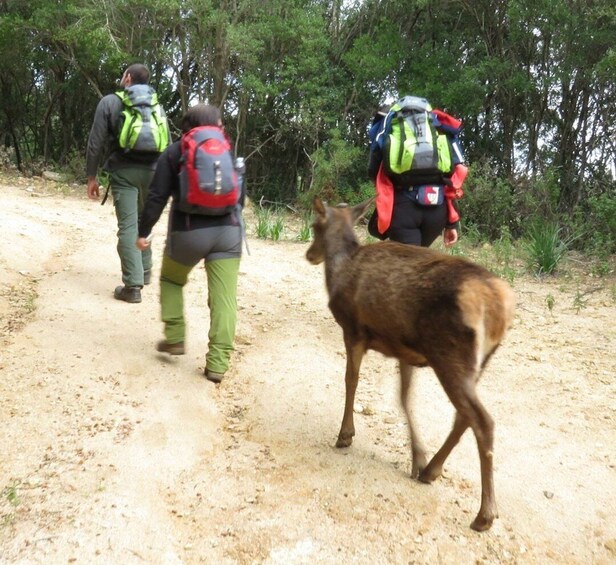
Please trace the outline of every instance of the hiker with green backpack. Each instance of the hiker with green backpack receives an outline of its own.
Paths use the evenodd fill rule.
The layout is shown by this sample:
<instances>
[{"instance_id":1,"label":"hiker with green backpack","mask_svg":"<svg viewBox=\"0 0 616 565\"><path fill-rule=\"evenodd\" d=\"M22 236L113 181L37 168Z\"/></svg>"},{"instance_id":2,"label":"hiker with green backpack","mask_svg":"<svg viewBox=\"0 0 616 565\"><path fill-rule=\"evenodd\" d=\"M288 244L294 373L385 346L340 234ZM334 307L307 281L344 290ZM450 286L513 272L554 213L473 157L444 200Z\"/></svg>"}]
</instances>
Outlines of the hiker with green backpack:
<instances>
[{"instance_id":1,"label":"hiker with green backpack","mask_svg":"<svg viewBox=\"0 0 616 565\"><path fill-rule=\"evenodd\" d=\"M458 137L462 123L443 111L433 109L426 99L414 96L406 96L388 108L381 108L376 114L369 130L370 152L368 172L376 187L376 208L368 224L369 233L381 240L388 239L402 243L429 247L441 233L446 247L455 244L458 238L459 216L455 203L463 194L462 187L467 171Z\"/></svg>"},{"instance_id":2,"label":"hiker with green backpack","mask_svg":"<svg viewBox=\"0 0 616 565\"><path fill-rule=\"evenodd\" d=\"M150 72L143 64L132 64L124 72L120 82L121 90L103 97L98 104L89 136L86 157L87 193L90 199L98 200L100 196L97 175L99 164L108 175L107 191L111 190L117 219L118 231L117 251L120 258L123 284L114 289L114 298L129 303L141 303L141 289L151 281L152 251L150 247L142 251L135 247L138 229L138 223L159 156L171 141L167 118L154 90L148 83ZM107 197L107 192L102 200L103 205Z\"/></svg>"}]
</instances>

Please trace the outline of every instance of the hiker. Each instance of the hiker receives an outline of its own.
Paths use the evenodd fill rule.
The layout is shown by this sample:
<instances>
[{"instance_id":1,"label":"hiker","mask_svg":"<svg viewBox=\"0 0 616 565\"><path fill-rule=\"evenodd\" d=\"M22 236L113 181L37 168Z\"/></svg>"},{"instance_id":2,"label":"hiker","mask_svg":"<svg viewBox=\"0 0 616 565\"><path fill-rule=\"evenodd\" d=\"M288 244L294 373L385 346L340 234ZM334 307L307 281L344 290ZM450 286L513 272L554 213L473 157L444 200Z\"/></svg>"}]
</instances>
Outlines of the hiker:
<instances>
[{"instance_id":1,"label":"hiker","mask_svg":"<svg viewBox=\"0 0 616 565\"><path fill-rule=\"evenodd\" d=\"M88 141L86 158L87 192L90 199L97 200L100 196L97 175L98 167L104 159L103 169L108 175L108 187L102 203L106 201L108 191L111 190L117 219L117 251L120 259L123 285L116 287L113 294L116 299L130 303L141 303L141 289L151 281L152 251L150 247L142 251L135 248L138 222L159 155L171 140L165 112L158 102L156 92L148 85L150 72L143 64L131 64L123 74L119 83L123 90L104 96L97 106Z\"/></svg>"},{"instance_id":2,"label":"hiker","mask_svg":"<svg viewBox=\"0 0 616 565\"><path fill-rule=\"evenodd\" d=\"M441 233L446 247L454 245L458 241L459 215L454 201L462 195L460 178L466 177L466 169L462 164L463 159L457 138L461 123L442 111L432 109L425 99L407 95L391 107L382 107L376 112L369 131L370 151L368 170L369 177L375 182L377 197L377 206L369 221L368 228L370 234L382 240L387 239L402 243L429 247ZM450 132L454 143L442 144L449 160L447 166L442 166L439 159L435 159L436 134L435 123L439 133ZM426 131L435 138L430 139L426 158L422 163L420 145L421 137ZM404 140L409 138L416 142L414 149L417 156L406 157ZM416 129L407 132L408 136L401 139L395 137L404 135L404 122L409 122ZM424 118L426 122L416 125L420 118ZM446 136L442 135L440 141L444 141Z\"/></svg>"},{"instance_id":3,"label":"hiker","mask_svg":"<svg viewBox=\"0 0 616 565\"><path fill-rule=\"evenodd\" d=\"M219 384L227 370L234 345L237 311L236 292L243 234L241 214L244 198L242 182L230 168L235 167L231 153L231 146L222 127L220 110L212 105L198 104L188 109L181 121L182 139L169 146L160 157L139 224L139 237L136 242L138 249L145 250L149 247L148 237L170 198L172 199L166 244L162 261L160 280L161 317L164 324L164 339L158 342L156 350L176 356L184 354L186 333L183 309L183 288L193 267L203 259L207 278L210 319L208 350L206 354L204 374L208 380ZM203 187L208 184L207 178L196 178L206 174L209 165L212 182L223 187L208 194ZM207 150L210 140L216 158L208 165L208 155L199 149ZM225 197L225 178L232 179ZM189 203L194 190L193 201Z\"/></svg>"}]
</instances>

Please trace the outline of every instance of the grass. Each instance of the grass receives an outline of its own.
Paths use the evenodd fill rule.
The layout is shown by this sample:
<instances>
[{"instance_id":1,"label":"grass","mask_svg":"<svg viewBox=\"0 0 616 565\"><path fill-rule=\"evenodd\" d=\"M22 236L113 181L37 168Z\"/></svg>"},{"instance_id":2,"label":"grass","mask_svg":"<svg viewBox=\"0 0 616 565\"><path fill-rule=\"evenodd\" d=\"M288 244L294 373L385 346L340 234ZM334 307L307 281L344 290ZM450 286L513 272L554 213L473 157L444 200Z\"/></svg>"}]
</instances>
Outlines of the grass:
<instances>
[{"instance_id":1,"label":"grass","mask_svg":"<svg viewBox=\"0 0 616 565\"><path fill-rule=\"evenodd\" d=\"M567 252L572 239L565 239L561 238L562 230L556 223L547 222L543 223L537 222L529 229L528 236L528 240L525 245L525 249L528 254L528 264L531 271L538 275L553 273L561 262Z\"/></svg>"},{"instance_id":2,"label":"grass","mask_svg":"<svg viewBox=\"0 0 616 565\"><path fill-rule=\"evenodd\" d=\"M587 299L584 294L578 289L573 300L573 307L577 314L579 314L581 310L587 307Z\"/></svg>"},{"instance_id":3,"label":"grass","mask_svg":"<svg viewBox=\"0 0 616 565\"><path fill-rule=\"evenodd\" d=\"M255 209L255 213L257 221L256 230L256 234L258 239L270 239L274 241L280 241L285 225L285 220L284 216L281 212L277 211L272 212L270 209L260 207Z\"/></svg>"},{"instance_id":4,"label":"grass","mask_svg":"<svg viewBox=\"0 0 616 565\"><path fill-rule=\"evenodd\" d=\"M312 218L311 214L305 214L302 218L302 223L300 227L298 232L297 239L302 242L307 242L311 240L312 236Z\"/></svg>"},{"instance_id":5,"label":"grass","mask_svg":"<svg viewBox=\"0 0 616 565\"><path fill-rule=\"evenodd\" d=\"M19 497L17 487L17 483L14 483L4 488L2 492L2 496L5 497L10 504L15 507L19 505L21 501Z\"/></svg>"},{"instance_id":6,"label":"grass","mask_svg":"<svg viewBox=\"0 0 616 565\"><path fill-rule=\"evenodd\" d=\"M270 224L268 234L270 239L274 241L280 241L281 237L284 230L284 220L283 216L278 213L275 213Z\"/></svg>"},{"instance_id":7,"label":"grass","mask_svg":"<svg viewBox=\"0 0 616 565\"><path fill-rule=\"evenodd\" d=\"M269 233L271 222L271 212L267 209L258 207L254 209L257 221L256 230L256 234L257 238L262 239L267 239Z\"/></svg>"},{"instance_id":8,"label":"grass","mask_svg":"<svg viewBox=\"0 0 616 565\"><path fill-rule=\"evenodd\" d=\"M525 239L515 241L506 225L501 227L499 239L488 241L471 225L463 227L459 242L453 247L446 249L440 237L432 247L450 255L463 257L480 264L511 284L519 277L529 271L536 275L552 274L561 266L568 255L575 237L565 238L561 229L556 223L545 222L532 224ZM283 208L266 208L255 205L254 210L256 222L256 238L273 241L292 240L308 243L312 238L312 215L308 211L298 214L291 213ZM615 264L613 256L591 258L585 255L583 263L572 250L567 270L563 272L565 276L578 270L574 263L578 263L595 277L608 278L615 273ZM355 228L361 243L374 243L379 241L369 235L365 226L361 224ZM579 303L575 309L581 309Z\"/></svg>"}]
</instances>

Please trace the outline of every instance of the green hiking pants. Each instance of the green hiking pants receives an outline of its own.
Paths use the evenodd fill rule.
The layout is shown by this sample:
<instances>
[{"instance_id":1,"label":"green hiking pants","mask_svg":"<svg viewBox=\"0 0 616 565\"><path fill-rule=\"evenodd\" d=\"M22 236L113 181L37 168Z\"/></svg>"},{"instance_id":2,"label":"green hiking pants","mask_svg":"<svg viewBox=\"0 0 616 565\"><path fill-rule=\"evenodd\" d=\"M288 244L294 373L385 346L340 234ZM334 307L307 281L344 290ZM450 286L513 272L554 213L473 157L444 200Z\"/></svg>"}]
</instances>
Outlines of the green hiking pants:
<instances>
[{"instance_id":1,"label":"green hiking pants","mask_svg":"<svg viewBox=\"0 0 616 565\"><path fill-rule=\"evenodd\" d=\"M154 171L147 168L132 167L120 169L110 174L110 184L117 220L118 229L117 234L118 239L117 250L121 262L122 280L125 286L135 286L142 287L144 283L144 271L152 269L152 253L151 246L141 252L136 246L136 242L138 235L138 223L147 195Z\"/></svg>"},{"instance_id":2,"label":"green hiking pants","mask_svg":"<svg viewBox=\"0 0 616 565\"><path fill-rule=\"evenodd\" d=\"M206 368L212 372L224 374L228 369L234 341L237 316L237 285L240 257L213 260L205 262L208 290L208 305L210 312L210 323L208 349L206 356ZM184 317L183 288L193 267L177 262L165 252L162 262L160 284L161 317L165 325L164 332L166 341L171 344L185 341L186 327Z\"/></svg>"}]
</instances>

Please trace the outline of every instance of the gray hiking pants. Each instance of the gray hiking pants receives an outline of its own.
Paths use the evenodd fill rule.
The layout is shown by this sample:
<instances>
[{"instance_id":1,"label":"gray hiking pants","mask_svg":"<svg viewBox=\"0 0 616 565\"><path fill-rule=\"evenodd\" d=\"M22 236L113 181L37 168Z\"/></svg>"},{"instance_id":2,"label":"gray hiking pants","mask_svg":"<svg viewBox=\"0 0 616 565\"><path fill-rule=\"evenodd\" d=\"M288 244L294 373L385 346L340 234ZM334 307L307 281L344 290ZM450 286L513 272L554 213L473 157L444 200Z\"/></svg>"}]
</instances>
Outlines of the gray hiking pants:
<instances>
[{"instance_id":1,"label":"gray hiking pants","mask_svg":"<svg viewBox=\"0 0 616 565\"><path fill-rule=\"evenodd\" d=\"M125 286L133 286L142 287L144 283L144 271L152 269L152 253L151 246L143 251L137 250L136 243L138 235L138 223L148 192L149 186L155 171L142 167L121 168L110 174L110 186L113 197L118 227L117 235L118 239L117 250L121 262L122 280Z\"/></svg>"}]
</instances>

